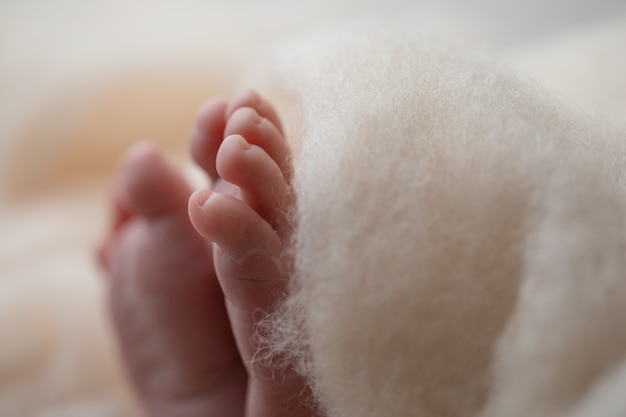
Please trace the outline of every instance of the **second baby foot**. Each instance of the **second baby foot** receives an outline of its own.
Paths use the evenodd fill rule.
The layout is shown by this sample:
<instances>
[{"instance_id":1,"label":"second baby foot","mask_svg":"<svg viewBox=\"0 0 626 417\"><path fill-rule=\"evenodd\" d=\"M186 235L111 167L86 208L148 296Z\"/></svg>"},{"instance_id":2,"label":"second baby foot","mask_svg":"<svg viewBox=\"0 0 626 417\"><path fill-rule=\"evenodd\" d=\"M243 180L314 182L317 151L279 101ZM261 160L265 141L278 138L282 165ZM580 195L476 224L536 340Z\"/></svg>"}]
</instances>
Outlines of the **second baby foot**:
<instances>
[{"instance_id":1,"label":"second baby foot","mask_svg":"<svg viewBox=\"0 0 626 417\"><path fill-rule=\"evenodd\" d=\"M111 313L125 363L143 404L149 416L220 416L239 417L243 416L247 382L247 376L234 342L224 304L224 298L213 269L211 248L192 226L187 214L187 201L191 192L183 180L149 144L140 144L129 152L121 168L113 202L114 218L112 230L101 246L99 258L109 277Z\"/></svg>"},{"instance_id":2,"label":"second baby foot","mask_svg":"<svg viewBox=\"0 0 626 417\"><path fill-rule=\"evenodd\" d=\"M200 116L199 125L192 143L192 155L213 180L213 191L201 190L192 195L189 202L190 219L198 232L214 245L213 255L218 278L226 299L227 310L240 354L248 373L247 416L308 416L314 414L308 405L309 393L304 380L291 369L276 369L268 361L258 360L257 332L259 323L285 295L291 272L291 266L287 248L293 227L289 219L294 202L289 159L291 152L273 108L255 93L246 92L236 98L229 106L217 101L208 103Z\"/></svg>"}]
</instances>

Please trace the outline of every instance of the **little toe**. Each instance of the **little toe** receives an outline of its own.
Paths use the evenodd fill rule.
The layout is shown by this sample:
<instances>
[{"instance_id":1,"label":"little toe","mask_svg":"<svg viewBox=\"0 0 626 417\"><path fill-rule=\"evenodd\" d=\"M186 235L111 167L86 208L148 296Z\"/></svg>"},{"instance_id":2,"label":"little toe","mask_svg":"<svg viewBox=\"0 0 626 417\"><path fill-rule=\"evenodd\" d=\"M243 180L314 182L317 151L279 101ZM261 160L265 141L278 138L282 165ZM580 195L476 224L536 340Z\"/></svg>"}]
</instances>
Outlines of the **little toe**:
<instances>
[{"instance_id":1,"label":"little toe","mask_svg":"<svg viewBox=\"0 0 626 417\"><path fill-rule=\"evenodd\" d=\"M260 116L255 109L247 107L237 109L228 120L224 132L225 137L232 135L241 135L250 143L258 146L264 150L278 165L285 178L289 181L291 177L291 150L287 142L275 124L268 119Z\"/></svg>"},{"instance_id":2,"label":"little toe","mask_svg":"<svg viewBox=\"0 0 626 417\"><path fill-rule=\"evenodd\" d=\"M241 196L250 206L274 228L280 233L284 223L292 198L291 189L277 164L261 147L248 143L241 135L233 135L226 138L218 153L217 162L217 168L220 176L227 181L240 187Z\"/></svg>"},{"instance_id":3,"label":"little toe","mask_svg":"<svg viewBox=\"0 0 626 417\"><path fill-rule=\"evenodd\" d=\"M204 103L199 112L194 130L192 134L190 146L193 159L209 176L213 181L217 181L218 175L215 166L215 158L223 138L223 134L226 123L226 114L227 104L224 100L218 99L211 99Z\"/></svg>"}]
</instances>

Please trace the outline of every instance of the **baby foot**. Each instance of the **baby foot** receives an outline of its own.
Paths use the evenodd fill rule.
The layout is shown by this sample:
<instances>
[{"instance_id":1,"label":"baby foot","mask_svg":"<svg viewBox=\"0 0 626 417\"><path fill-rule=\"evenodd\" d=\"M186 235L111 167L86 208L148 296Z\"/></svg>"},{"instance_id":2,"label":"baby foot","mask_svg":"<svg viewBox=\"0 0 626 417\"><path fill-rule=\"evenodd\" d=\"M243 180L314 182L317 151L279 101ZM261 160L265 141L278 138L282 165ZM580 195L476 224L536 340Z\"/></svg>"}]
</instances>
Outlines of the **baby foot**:
<instances>
[{"instance_id":1,"label":"baby foot","mask_svg":"<svg viewBox=\"0 0 626 417\"><path fill-rule=\"evenodd\" d=\"M101 246L99 258L110 278L110 306L122 353L130 375L150 416L243 416L247 377L236 348L224 306L224 298L215 274L210 246L196 232L188 219L187 202L191 192L180 176L148 144L141 144L130 151L122 167L114 199L114 228Z\"/></svg>"},{"instance_id":2,"label":"baby foot","mask_svg":"<svg viewBox=\"0 0 626 417\"><path fill-rule=\"evenodd\" d=\"M270 105L253 93L247 92L240 96L227 107L223 102L210 101L200 116L198 129L192 143L192 156L214 181L213 191L204 190L195 192L189 200L190 218L197 231L214 245L213 253L217 275L226 299L226 306L237 345L248 374L247 415L251 417L262 416L300 416L313 415L308 405L308 393L305 382L292 370L276 369L266 361L256 360L259 352L255 340L259 322L284 296L290 276L290 265L286 250L292 230L289 217L293 202L289 161L290 149L284 137L276 114Z\"/></svg>"}]
</instances>

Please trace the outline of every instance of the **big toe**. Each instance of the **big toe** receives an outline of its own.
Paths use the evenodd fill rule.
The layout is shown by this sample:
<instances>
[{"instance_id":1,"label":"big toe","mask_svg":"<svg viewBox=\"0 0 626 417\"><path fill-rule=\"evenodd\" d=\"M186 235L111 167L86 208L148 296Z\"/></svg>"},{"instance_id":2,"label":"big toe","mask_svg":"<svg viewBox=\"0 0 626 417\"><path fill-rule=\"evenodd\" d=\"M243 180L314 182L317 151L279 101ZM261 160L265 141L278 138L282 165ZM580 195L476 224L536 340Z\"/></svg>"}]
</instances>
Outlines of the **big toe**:
<instances>
[{"instance_id":1,"label":"big toe","mask_svg":"<svg viewBox=\"0 0 626 417\"><path fill-rule=\"evenodd\" d=\"M176 212L184 213L190 192L189 188L181 176L170 166L150 143L145 142L137 144L128 152L122 164L120 179L118 185L117 195L126 209L138 215L149 218Z\"/></svg>"},{"instance_id":2,"label":"big toe","mask_svg":"<svg viewBox=\"0 0 626 417\"><path fill-rule=\"evenodd\" d=\"M184 218L186 211L186 202L191 191L183 179L164 159L152 144L143 141L131 148L123 158L113 192L112 217L109 232L100 243L97 252L97 260L104 269L110 270L112 259L120 257L114 252L119 252L122 246L119 241L124 233L128 233L127 226L131 219L153 220L163 216Z\"/></svg>"},{"instance_id":3,"label":"big toe","mask_svg":"<svg viewBox=\"0 0 626 417\"><path fill-rule=\"evenodd\" d=\"M248 415L252 417L276 415L287 416L312 416L314 411L309 407L310 392L305 380L292 368L283 366L284 360L274 357L259 361L259 356L264 357L263 335L258 333L261 328L260 323L285 296L291 272L289 253L279 235L269 223L244 202L232 196L204 191L198 191L191 196L189 207L190 215L196 229L206 238L217 244L214 255L219 280L226 297L228 314L237 345L249 376L247 406Z\"/></svg>"}]
</instances>

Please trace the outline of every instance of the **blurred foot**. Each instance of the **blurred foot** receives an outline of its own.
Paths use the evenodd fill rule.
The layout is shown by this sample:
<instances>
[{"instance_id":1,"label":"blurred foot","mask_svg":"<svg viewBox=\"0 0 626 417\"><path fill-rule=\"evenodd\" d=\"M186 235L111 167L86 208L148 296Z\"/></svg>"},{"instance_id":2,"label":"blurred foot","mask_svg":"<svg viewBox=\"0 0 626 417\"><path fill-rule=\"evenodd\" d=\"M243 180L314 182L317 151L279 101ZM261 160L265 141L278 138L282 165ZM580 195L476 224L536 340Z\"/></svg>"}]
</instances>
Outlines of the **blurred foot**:
<instances>
[{"instance_id":1,"label":"blurred foot","mask_svg":"<svg viewBox=\"0 0 626 417\"><path fill-rule=\"evenodd\" d=\"M187 202L191 192L183 180L162 158L152 146L144 143L136 146L129 152L122 166L114 198L114 223L110 233L101 246L98 258L109 275L111 313L127 369L149 416L243 416L248 377L235 345L225 308L223 294L216 277L211 248L192 226L187 213Z\"/></svg>"}]
</instances>

